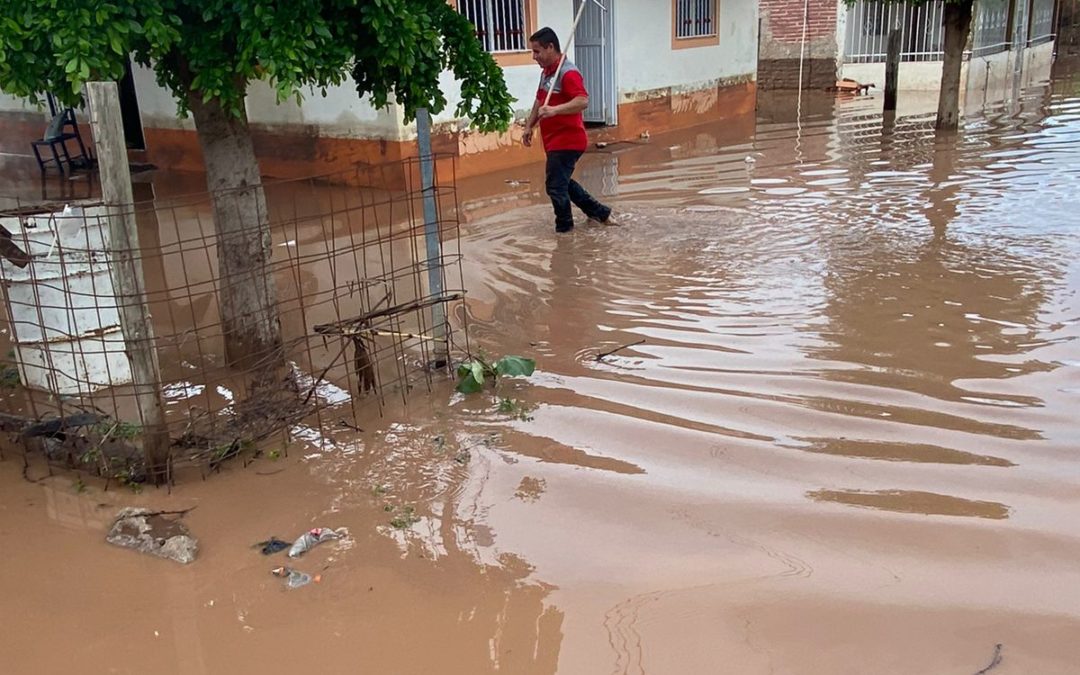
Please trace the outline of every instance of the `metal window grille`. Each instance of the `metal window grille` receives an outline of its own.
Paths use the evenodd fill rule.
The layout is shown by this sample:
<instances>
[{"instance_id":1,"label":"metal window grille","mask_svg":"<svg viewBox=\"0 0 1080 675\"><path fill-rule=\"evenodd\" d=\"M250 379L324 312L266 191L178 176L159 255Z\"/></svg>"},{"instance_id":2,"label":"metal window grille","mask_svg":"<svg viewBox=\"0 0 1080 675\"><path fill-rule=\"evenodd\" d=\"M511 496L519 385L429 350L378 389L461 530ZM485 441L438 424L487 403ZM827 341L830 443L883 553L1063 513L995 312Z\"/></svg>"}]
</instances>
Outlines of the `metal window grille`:
<instances>
[{"instance_id":1,"label":"metal window grille","mask_svg":"<svg viewBox=\"0 0 1080 675\"><path fill-rule=\"evenodd\" d=\"M676 38L710 37L717 35L716 16L716 0L676 0Z\"/></svg>"},{"instance_id":2,"label":"metal window grille","mask_svg":"<svg viewBox=\"0 0 1080 675\"><path fill-rule=\"evenodd\" d=\"M488 51L493 53L523 51L527 50L528 29L526 15L525 0L458 0L458 10L475 25L477 37Z\"/></svg>"},{"instance_id":3,"label":"metal window grille","mask_svg":"<svg viewBox=\"0 0 1080 675\"><path fill-rule=\"evenodd\" d=\"M894 25L901 29L901 61L934 61L943 59L942 0L935 0L919 6L885 4L871 0L860 0L850 8L846 25L845 60L855 63L881 62L885 60L888 34ZM1012 46L1008 35L1010 0L979 0L976 5L972 31L972 56L984 56L1008 50ZM1029 43L1036 44L1053 38L1053 14L1054 0L1034 0Z\"/></svg>"},{"instance_id":4,"label":"metal window grille","mask_svg":"<svg viewBox=\"0 0 1080 675\"><path fill-rule=\"evenodd\" d=\"M1029 44L1033 45L1049 41L1054 38L1054 0L1032 0L1032 14L1030 27Z\"/></svg>"},{"instance_id":5,"label":"metal window grille","mask_svg":"<svg viewBox=\"0 0 1080 675\"><path fill-rule=\"evenodd\" d=\"M884 62L886 56L888 36L894 25L901 30L901 61L934 61L943 59L943 4L941 0L935 0L916 6L879 3L871 0L859 0L849 10L846 23L845 60L854 63Z\"/></svg>"},{"instance_id":6,"label":"metal window grille","mask_svg":"<svg viewBox=\"0 0 1080 675\"><path fill-rule=\"evenodd\" d=\"M1009 0L980 0L976 3L974 22L972 29L973 33L972 52L973 56L984 56L1008 50L1011 46L1008 35L1009 21L1008 17L1010 6Z\"/></svg>"}]
</instances>

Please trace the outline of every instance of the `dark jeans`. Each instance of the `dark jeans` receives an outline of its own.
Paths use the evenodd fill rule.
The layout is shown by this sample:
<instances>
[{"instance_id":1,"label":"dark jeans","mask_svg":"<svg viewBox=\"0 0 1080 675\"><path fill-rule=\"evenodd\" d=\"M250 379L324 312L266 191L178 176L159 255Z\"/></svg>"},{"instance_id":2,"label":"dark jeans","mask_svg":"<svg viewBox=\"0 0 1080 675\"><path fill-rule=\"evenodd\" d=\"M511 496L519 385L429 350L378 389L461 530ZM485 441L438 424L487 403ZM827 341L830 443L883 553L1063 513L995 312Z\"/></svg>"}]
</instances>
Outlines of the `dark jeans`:
<instances>
[{"instance_id":1,"label":"dark jeans","mask_svg":"<svg viewBox=\"0 0 1080 675\"><path fill-rule=\"evenodd\" d=\"M547 153L546 174L546 190L554 209L557 232L565 232L573 229L573 216L570 204L576 205L590 218L603 222L610 216L611 209L598 201L571 177L576 163L583 153L579 151L552 151Z\"/></svg>"}]
</instances>

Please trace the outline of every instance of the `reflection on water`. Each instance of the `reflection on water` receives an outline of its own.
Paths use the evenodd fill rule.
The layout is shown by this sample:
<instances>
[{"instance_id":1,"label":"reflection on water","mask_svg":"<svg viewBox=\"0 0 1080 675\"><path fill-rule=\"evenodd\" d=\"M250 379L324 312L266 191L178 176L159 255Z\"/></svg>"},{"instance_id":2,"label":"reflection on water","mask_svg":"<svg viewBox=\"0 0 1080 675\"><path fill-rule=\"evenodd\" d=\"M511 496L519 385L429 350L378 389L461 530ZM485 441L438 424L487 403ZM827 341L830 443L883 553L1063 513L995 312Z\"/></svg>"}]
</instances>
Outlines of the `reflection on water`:
<instances>
[{"instance_id":1,"label":"reflection on water","mask_svg":"<svg viewBox=\"0 0 1080 675\"><path fill-rule=\"evenodd\" d=\"M748 138L696 131L585 159L580 180L603 188L620 213L620 228L580 225L571 237L554 237L542 192L527 187L508 190L504 210L464 208L469 318L475 341L488 350L536 355L540 369L524 393L536 407L534 423L514 423L503 452L527 465L489 498L497 540L516 549L562 590L554 596L569 617L604 610L603 632L584 628L566 633L561 663L566 672L665 672L707 672L693 648L744 666L740 672L896 672L895 647L872 639L857 661L785 670L778 664L798 662L799 641L791 632L756 635L733 605L779 602L794 588L851 610L840 622L854 631L886 623L913 596L943 612L964 604L973 592L985 596L1003 623L1060 609L1078 626L1075 610L1030 587L1018 525L1043 538L1029 547L1050 557L1059 584L1075 577L1069 559L1080 552L1080 532L1066 512L1075 494L1076 394L1080 373L1074 366L1080 327L1080 97L1074 85L1060 82L1027 90L1021 101L973 115L959 135L935 135L932 100L924 111L883 118L878 98L839 101L811 95L797 124L788 99L761 97L756 127ZM938 579L933 596L910 590L871 613L848 602L875 587L883 570L890 585L909 575ZM499 514L526 470L547 480L540 522ZM944 537L976 550L998 537L1016 546L996 570L971 574L963 553L937 543ZM958 649L929 633L920 611L903 609L912 633L939 655ZM1043 672L1067 672L1076 650L1055 643ZM587 657L589 640L608 640L611 660ZM601 609L587 602L597 583L612 587ZM555 447L576 472L544 467ZM555 533L547 520L573 518L573 533ZM711 621L719 621L726 644L712 644ZM624 345L628 347L598 361L594 355ZM587 543L588 555L565 553Z\"/></svg>"},{"instance_id":2,"label":"reflection on water","mask_svg":"<svg viewBox=\"0 0 1080 675\"><path fill-rule=\"evenodd\" d=\"M882 120L876 99L811 101L808 116L794 130L785 98L764 99L753 139L720 146L709 134L687 134L655 146L600 157L583 168L585 178L615 175L624 227L581 229L575 237L551 239L540 225L548 219L544 205L485 220L465 242L474 253L472 317L480 340L535 347L562 386L590 399L587 407L676 418L770 443L804 435L825 420L844 425L841 416L865 418L861 441L890 443L901 432L915 448L962 448L967 433L1017 441L1064 437L1038 413L1058 394L1028 384L1060 368L1054 356L1066 353L1077 334L1068 296L1075 289L1076 219L1071 217L1080 170L1080 99L1045 87L1029 90L1015 114L1003 106L970 120L963 135L935 136L932 112ZM645 341L604 363L591 363L590 347ZM716 414L716 405L739 400L736 410ZM799 414L793 405L825 416Z\"/></svg>"},{"instance_id":3,"label":"reflection on water","mask_svg":"<svg viewBox=\"0 0 1080 675\"><path fill-rule=\"evenodd\" d=\"M1006 467L1015 466L1013 462L997 457L983 455L932 445L900 442L862 441L837 438L826 439L798 439L808 444L803 446L791 446L809 452L814 452L852 457L871 458L890 461L898 461L932 463L981 465Z\"/></svg>"},{"instance_id":4,"label":"reflection on water","mask_svg":"<svg viewBox=\"0 0 1080 675\"><path fill-rule=\"evenodd\" d=\"M176 495L186 507L197 506L184 520L201 543L199 559L188 567L107 545L101 539L122 506L160 503L164 494L102 493L99 485L75 489L67 477L47 478L36 484L20 480L13 461L0 464L5 490L0 505L0 529L24 542L0 583L6 606L23 617L17 625L5 626L0 652L7 672L61 672L74 662L67 650L55 650L54 639L78 636L84 643L77 658L89 671L125 673L300 672L348 673L362 663L364 672L556 673L564 613L548 601L552 587L530 578L534 570L524 559L505 551L485 560L494 540L479 519L467 517L469 493L455 488L421 510L430 516L407 533L404 552L395 548L383 510L371 508L372 489L345 489L326 462L316 462L324 479L305 478L303 460L284 473L250 471L219 477L218 484L188 487ZM268 536L299 532L317 523L349 523L354 539L345 545L325 543L295 560L263 556L250 544ZM323 577L320 583L288 592L268 570L282 564ZM426 498L425 489L394 487L375 467L368 484L380 485L378 500L392 502ZM341 497L325 511L309 511L323 491ZM542 483L532 483L534 499L543 491Z\"/></svg>"},{"instance_id":5,"label":"reflection on water","mask_svg":"<svg viewBox=\"0 0 1080 675\"><path fill-rule=\"evenodd\" d=\"M826 501L898 512L934 515L964 516L994 519L1004 519L1008 517L1009 507L996 502L976 501L950 496L918 491L888 490L872 492L821 490L806 494L809 498L820 501Z\"/></svg>"}]
</instances>

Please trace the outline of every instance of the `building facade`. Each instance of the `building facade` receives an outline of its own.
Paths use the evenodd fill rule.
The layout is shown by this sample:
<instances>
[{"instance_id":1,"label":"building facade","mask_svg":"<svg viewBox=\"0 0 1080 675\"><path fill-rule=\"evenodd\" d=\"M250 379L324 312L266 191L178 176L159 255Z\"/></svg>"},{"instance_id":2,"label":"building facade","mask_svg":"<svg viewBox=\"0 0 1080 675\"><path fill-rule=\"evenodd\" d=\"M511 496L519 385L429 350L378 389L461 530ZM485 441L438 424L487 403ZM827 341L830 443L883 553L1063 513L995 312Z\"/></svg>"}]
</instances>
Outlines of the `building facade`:
<instances>
[{"instance_id":1,"label":"building facade","mask_svg":"<svg viewBox=\"0 0 1080 675\"><path fill-rule=\"evenodd\" d=\"M527 45L528 34L545 25L554 28L565 44L581 1L587 4L568 54L583 72L591 95L586 117L597 140L623 139L736 115L753 114L757 65L758 0L598 0L485 0L451 0L477 27L477 35L503 68L518 122L524 119L532 105L540 76ZM394 104L378 110L357 95L351 81L322 94L309 92L301 103L276 104L274 90L258 81L248 90L247 109L262 169L269 176L301 175L343 168L357 162L391 161L415 154L415 124L404 124L402 110ZM192 120L179 118L172 95L158 86L151 71L135 65L121 89L127 127L139 130L128 135L132 159L181 170L202 170L202 158ZM449 105L435 119L435 150L459 156L459 175L476 174L533 161L539 149L522 148L520 124L501 134L479 134L452 114L460 94L452 77L445 73L443 82ZM29 153L29 140L44 130L43 114L23 102L0 94L0 108L9 131L0 151ZM12 135L9 130L21 124L27 135Z\"/></svg>"},{"instance_id":2,"label":"building facade","mask_svg":"<svg viewBox=\"0 0 1080 675\"><path fill-rule=\"evenodd\" d=\"M900 89L937 91L940 87L944 37L942 26L943 0L933 0L920 5L901 4L889 6L867 0L858 0L841 14L837 30L841 47L840 75L863 82L883 83L886 45L889 32L895 25L901 32L901 64L899 72ZM970 97L981 98L1011 80L1030 80L1048 74L1054 54L1056 0L976 0L969 42L961 75L962 89Z\"/></svg>"},{"instance_id":3,"label":"building facade","mask_svg":"<svg viewBox=\"0 0 1080 675\"><path fill-rule=\"evenodd\" d=\"M857 0L849 4L843 0L762 0L758 84L763 89L826 88L838 78L848 78L882 87L884 82L884 63L888 36L893 27L901 31L901 64L898 83L901 89L935 91L940 87L943 53L942 0L911 4ZM1031 78L1047 72L1053 56L1057 14L1072 0L976 0L970 39L962 75L965 91L979 94L1019 75Z\"/></svg>"},{"instance_id":4,"label":"building facade","mask_svg":"<svg viewBox=\"0 0 1080 675\"><path fill-rule=\"evenodd\" d=\"M792 89L801 88L822 89L835 83L838 65L838 45L837 34L838 16L845 11L843 4L833 0L761 0L761 6L758 84L763 89Z\"/></svg>"}]
</instances>

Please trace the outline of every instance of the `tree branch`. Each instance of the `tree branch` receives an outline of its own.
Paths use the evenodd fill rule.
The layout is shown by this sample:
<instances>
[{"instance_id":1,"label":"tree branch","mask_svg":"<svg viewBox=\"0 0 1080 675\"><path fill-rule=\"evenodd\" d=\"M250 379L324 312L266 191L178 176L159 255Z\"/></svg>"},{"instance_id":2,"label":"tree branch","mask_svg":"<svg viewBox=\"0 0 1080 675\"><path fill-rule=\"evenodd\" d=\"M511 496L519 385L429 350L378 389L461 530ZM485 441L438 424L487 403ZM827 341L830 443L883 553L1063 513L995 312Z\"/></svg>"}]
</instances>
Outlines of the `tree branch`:
<instances>
[{"instance_id":1,"label":"tree branch","mask_svg":"<svg viewBox=\"0 0 1080 675\"><path fill-rule=\"evenodd\" d=\"M427 308L437 304L451 302L464 298L463 293L448 293L440 296L413 301L401 304L384 309L371 311L351 318L332 323L316 325L313 329L316 333L327 335L347 335L363 327L367 323L375 319Z\"/></svg>"},{"instance_id":2,"label":"tree branch","mask_svg":"<svg viewBox=\"0 0 1080 675\"><path fill-rule=\"evenodd\" d=\"M641 339L635 342L623 345L609 351L598 354L595 358L597 362L608 356L610 356L622 350L645 343L646 339Z\"/></svg>"},{"instance_id":3,"label":"tree branch","mask_svg":"<svg viewBox=\"0 0 1080 675\"><path fill-rule=\"evenodd\" d=\"M984 668L976 672L974 675L984 675L1000 664L1003 660L1001 654L1003 645L999 642L995 647L994 653L990 664Z\"/></svg>"}]
</instances>

